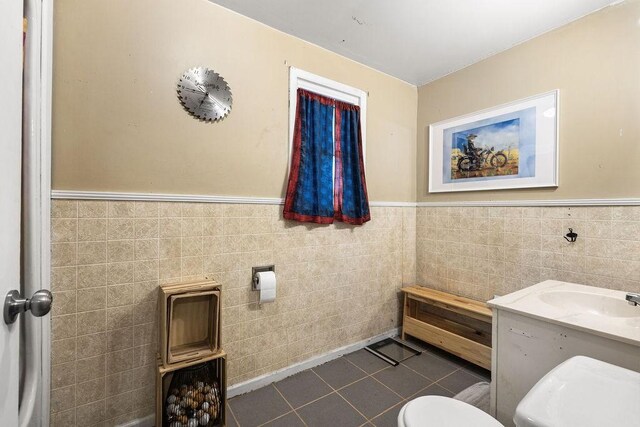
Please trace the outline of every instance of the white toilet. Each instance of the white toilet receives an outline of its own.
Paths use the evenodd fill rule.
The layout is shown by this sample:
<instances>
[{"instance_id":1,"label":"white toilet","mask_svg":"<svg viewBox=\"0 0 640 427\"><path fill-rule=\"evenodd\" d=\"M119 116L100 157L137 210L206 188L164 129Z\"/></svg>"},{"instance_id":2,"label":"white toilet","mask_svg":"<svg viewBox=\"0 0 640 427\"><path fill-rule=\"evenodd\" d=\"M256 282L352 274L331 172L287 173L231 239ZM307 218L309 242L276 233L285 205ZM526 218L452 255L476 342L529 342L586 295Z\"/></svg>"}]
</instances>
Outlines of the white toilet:
<instances>
[{"instance_id":1,"label":"white toilet","mask_svg":"<svg viewBox=\"0 0 640 427\"><path fill-rule=\"evenodd\" d=\"M640 373L583 356L576 356L560 364L544 376L529 392L517 407L514 422L517 427L548 427L569 426L592 427L612 426L621 427L638 427L640 423ZM424 396L413 400L404 405L398 416L398 427L500 427L504 425L483 411L469 404L450 398L438 396Z\"/></svg>"},{"instance_id":2,"label":"white toilet","mask_svg":"<svg viewBox=\"0 0 640 427\"><path fill-rule=\"evenodd\" d=\"M445 427L504 427L498 421L483 411L467 403L451 398L439 396L424 396L415 399L404 405L398 416L398 427L426 427L430 426Z\"/></svg>"}]
</instances>

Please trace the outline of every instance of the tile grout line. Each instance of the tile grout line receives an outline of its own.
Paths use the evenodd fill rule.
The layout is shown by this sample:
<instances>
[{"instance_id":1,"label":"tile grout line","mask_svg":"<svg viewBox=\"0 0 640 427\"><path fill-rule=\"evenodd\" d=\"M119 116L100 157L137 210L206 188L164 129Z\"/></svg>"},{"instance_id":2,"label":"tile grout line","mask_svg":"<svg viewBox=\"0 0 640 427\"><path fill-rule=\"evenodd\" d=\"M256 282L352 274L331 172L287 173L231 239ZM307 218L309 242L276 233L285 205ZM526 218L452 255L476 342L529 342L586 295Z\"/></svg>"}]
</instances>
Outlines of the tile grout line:
<instances>
[{"instance_id":1,"label":"tile grout line","mask_svg":"<svg viewBox=\"0 0 640 427\"><path fill-rule=\"evenodd\" d=\"M415 393L417 393L422 390L423 390L436 382L436 381L424 375L408 366L401 362L400 362L398 366L402 366L406 368L415 373L421 377L431 382L432 383L428 386ZM381 381L374 377L375 380L379 382L383 385L391 390L399 396L404 399L406 399L398 393L393 390ZM459 369L460 368L458 368L454 370L454 371L447 375L447 376ZM379 372L389 367L385 368L377 372Z\"/></svg>"},{"instance_id":2,"label":"tile grout line","mask_svg":"<svg viewBox=\"0 0 640 427\"><path fill-rule=\"evenodd\" d=\"M438 382L454 373L459 370L463 368L456 363L454 366L457 366L453 371L446 375L436 380L430 378L414 369L409 366L402 363L401 364L401 365L421 376L434 383ZM444 360L448 363L452 363L446 360Z\"/></svg>"},{"instance_id":3,"label":"tile grout line","mask_svg":"<svg viewBox=\"0 0 640 427\"><path fill-rule=\"evenodd\" d=\"M402 400L398 403L385 410L373 418L369 420L371 422L382 415L390 411L395 407L402 404L406 404L406 402L410 399L408 398Z\"/></svg>"},{"instance_id":4,"label":"tile grout line","mask_svg":"<svg viewBox=\"0 0 640 427\"><path fill-rule=\"evenodd\" d=\"M312 368L309 370L313 371L316 376L317 376L335 392L336 392L347 387L352 385L366 378L368 375L367 373L363 371L367 375L352 382L344 385L338 388L334 387L326 381L316 372Z\"/></svg>"},{"instance_id":5,"label":"tile grout line","mask_svg":"<svg viewBox=\"0 0 640 427\"><path fill-rule=\"evenodd\" d=\"M305 426L307 426L306 422L300 416L296 411L292 404L288 401L284 395L277 387L275 383L272 383L273 387L279 394L283 399L291 408L292 410L280 416L266 422L270 422L282 417L292 412L300 419Z\"/></svg>"},{"instance_id":6,"label":"tile grout line","mask_svg":"<svg viewBox=\"0 0 640 427\"><path fill-rule=\"evenodd\" d=\"M426 387L418 391L407 398L406 399L407 401L417 397L417 395L425 390L430 387L434 385L438 386L453 394L456 394L451 391L452 390L447 389L436 382L434 382L432 383Z\"/></svg>"},{"instance_id":7,"label":"tile grout line","mask_svg":"<svg viewBox=\"0 0 640 427\"><path fill-rule=\"evenodd\" d=\"M228 399L226 403L226 407L225 410L228 409L228 410L231 415L237 426L241 427L239 422L238 421L236 416L231 407L231 405L229 405L229 400L231 399Z\"/></svg>"},{"instance_id":8,"label":"tile grout line","mask_svg":"<svg viewBox=\"0 0 640 427\"><path fill-rule=\"evenodd\" d=\"M297 409L307 406L335 393L341 398L358 413L366 420L363 424L367 424L370 419L363 414L348 401L345 397L340 394L338 390L341 390L347 387L365 379L369 376L366 372L358 367L362 371L367 375L353 382L343 386L337 389L331 385L326 381L316 372L312 368L308 369L313 372L317 377L331 388L332 392L324 395L318 398L298 407ZM285 399L285 400L291 407L291 404ZM297 410L294 409L294 411L297 415ZM277 388L274 384L274 388L278 389Z\"/></svg>"},{"instance_id":9,"label":"tile grout line","mask_svg":"<svg viewBox=\"0 0 640 427\"><path fill-rule=\"evenodd\" d=\"M491 382L491 375L488 380L477 373L471 370L464 367L461 367L461 369L470 374L482 380L483 381ZM491 374L491 372L492 371L488 370L487 371Z\"/></svg>"},{"instance_id":10,"label":"tile grout line","mask_svg":"<svg viewBox=\"0 0 640 427\"><path fill-rule=\"evenodd\" d=\"M344 386L338 389L333 388L337 394L341 397L351 406L367 420L363 425L368 423L371 419L367 417L363 414L348 401L343 395L339 393L339 390L342 390L348 387L369 377L376 381L380 382L383 386L387 388L397 395L402 399L404 398L372 376L379 372L388 368L388 367L383 368L371 374L365 371L356 365L347 358L342 356L345 360L366 374L366 376L358 380ZM320 375L316 373L317 376L324 381ZM394 405L386 410L391 409ZM333 387L327 383L331 387ZM375 415L377 416L381 414Z\"/></svg>"},{"instance_id":11,"label":"tile grout line","mask_svg":"<svg viewBox=\"0 0 640 427\"><path fill-rule=\"evenodd\" d=\"M344 357L346 361L350 363L354 366L362 371L366 374L369 375L373 375L385 369L389 368L389 366L387 366L378 370L374 372L370 373L366 371L359 366L357 365L346 357L345 356L347 355L341 356ZM352 354L354 353L350 353L348 354Z\"/></svg>"},{"instance_id":12,"label":"tile grout line","mask_svg":"<svg viewBox=\"0 0 640 427\"><path fill-rule=\"evenodd\" d=\"M401 363L401 365L420 376L430 381L434 382L438 381L432 379L412 368L411 367ZM460 368L456 368L452 373L456 370ZM445 377L449 375L451 374L447 374Z\"/></svg>"},{"instance_id":13,"label":"tile grout line","mask_svg":"<svg viewBox=\"0 0 640 427\"><path fill-rule=\"evenodd\" d=\"M314 373L317 377L329 387L332 391L333 392L338 391L333 386L326 381L316 372L315 372L314 368L310 368L309 370ZM327 395L330 394L332 393L328 393ZM322 366L321 364L320 366Z\"/></svg>"},{"instance_id":14,"label":"tile grout line","mask_svg":"<svg viewBox=\"0 0 640 427\"><path fill-rule=\"evenodd\" d=\"M291 409L291 410L295 410L294 409L293 405L289 402L280 390L276 387L275 383L272 383L271 385L275 390L283 399Z\"/></svg>"},{"instance_id":15,"label":"tile grout line","mask_svg":"<svg viewBox=\"0 0 640 427\"><path fill-rule=\"evenodd\" d=\"M287 415L294 413L295 415L295 410L291 410L285 413L258 425L258 427L261 427L266 425L274 421L282 418L286 416ZM241 427L240 424L239 426Z\"/></svg>"},{"instance_id":16,"label":"tile grout line","mask_svg":"<svg viewBox=\"0 0 640 427\"><path fill-rule=\"evenodd\" d=\"M383 382L371 375L371 378L375 381L379 383L383 386L388 389L396 395L402 399L400 400L405 400L406 398L394 390L392 389L387 385L383 383Z\"/></svg>"},{"instance_id":17,"label":"tile grout line","mask_svg":"<svg viewBox=\"0 0 640 427\"><path fill-rule=\"evenodd\" d=\"M421 392L433 385L437 385L442 388L456 396L457 393L455 393L438 382L452 375L457 372L462 370L466 372L463 367L458 367L448 374L438 380L434 380L416 371L410 367L400 362L400 365L414 372L420 376L430 381L431 383L425 387L417 391L413 394L406 398L395 391L381 381L376 378L371 373L369 376L397 395L402 399L400 403L407 401ZM376 416L377 417L391 409L396 405L391 406L393 407L388 408L384 411ZM377 373L389 368L387 367L375 372ZM477 379L480 378L475 375Z\"/></svg>"},{"instance_id":18,"label":"tile grout line","mask_svg":"<svg viewBox=\"0 0 640 427\"><path fill-rule=\"evenodd\" d=\"M308 425L302 418L299 413L295 410L293 412L304 425L306 427L308 427Z\"/></svg>"},{"instance_id":19,"label":"tile grout line","mask_svg":"<svg viewBox=\"0 0 640 427\"><path fill-rule=\"evenodd\" d=\"M362 413L341 394L337 391L334 392L350 406L359 414L365 419L365 423L362 424L366 424L369 422L369 418Z\"/></svg>"},{"instance_id":20,"label":"tile grout line","mask_svg":"<svg viewBox=\"0 0 640 427\"><path fill-rule=\"evenodd\" d=\"M407 401L407 399L395 392L385 385L381 383L384 386L400 397L400 402L396 403L385 409L381 412L370 418L367 418L367 421L370 422L374 419L387 412L394 408L394 407ZM378 381L375 379L374 379L374 380Z\"/></svg>"},{"instance_id":21,"label":"tile grout line","mask_svg":"<svg viewBox=\"0 0 640 427\"><path fill-rule=\"evenodd\" d=\"M446 390L450 392L455 396L455 395L459 393L456 393L441 384L440 383L439 381L441 381L445 379L454 374L462 369L463 368L459 368L454 371L438 380L433 383L436 384Z\"/></svg>"},{"instance_id":22,"label":"tile grout line","mask_svg":"<svg viewBox=\"0 0 640 427\"><path fill-rule=\"evenodd\" d=\"M331 388L331 392L330 392L312 400L294 409L295 412L296 410L305 407L322 399L332 394L338 392L334 388L321 378L318 374L314 372L321 380ZM288 400L287 403L289 403Z\"/></svg>"}]
</instances>

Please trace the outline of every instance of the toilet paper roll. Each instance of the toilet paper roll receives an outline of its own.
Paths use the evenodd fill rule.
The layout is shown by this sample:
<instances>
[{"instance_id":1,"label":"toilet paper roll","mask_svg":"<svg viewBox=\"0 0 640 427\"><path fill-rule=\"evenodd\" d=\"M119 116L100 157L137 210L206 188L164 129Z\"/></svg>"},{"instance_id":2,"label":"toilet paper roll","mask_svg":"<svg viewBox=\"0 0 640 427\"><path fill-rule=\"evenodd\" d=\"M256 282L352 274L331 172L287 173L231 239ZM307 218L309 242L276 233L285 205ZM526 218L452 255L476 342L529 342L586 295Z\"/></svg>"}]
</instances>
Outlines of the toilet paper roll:
<instances>
[{"instance_id":1,"label":"toilet paper roll","mask_svg":"<svg viewBox=\"0 0 640 427\"><path fill-rule=\"evenodd\" d=\"M260 296L259 297L259 303L261 304L274 301L276 297L276 279L274 271L256 272L257 278L257 282L259 289Z\"/></svg>"}]
</instances>

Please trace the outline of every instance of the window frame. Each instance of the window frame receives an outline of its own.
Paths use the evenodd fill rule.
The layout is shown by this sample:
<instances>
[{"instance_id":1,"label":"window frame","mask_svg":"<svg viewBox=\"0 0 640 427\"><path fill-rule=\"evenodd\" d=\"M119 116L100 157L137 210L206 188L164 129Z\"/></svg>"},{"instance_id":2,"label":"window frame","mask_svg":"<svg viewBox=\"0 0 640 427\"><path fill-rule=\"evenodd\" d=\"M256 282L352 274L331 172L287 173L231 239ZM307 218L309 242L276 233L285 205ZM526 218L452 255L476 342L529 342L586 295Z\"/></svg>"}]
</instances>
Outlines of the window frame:
<instances>
[{"instance_id":1,"label":"window frame","mask_svg":"<svg viewBox=\"0 0 640 427\"><path fill-rule=\"evenodd\" d=\"M290 67L289 72L289 130L288 171L290 171L293 148L294 130L296 118L297 100L297 89L300 88L325 96L360 107L361 134L362 138L363 161L366 169L366 121L367 101L368 93L363 90L323 77L295 67Z\"/></svg>"}]
</instances>

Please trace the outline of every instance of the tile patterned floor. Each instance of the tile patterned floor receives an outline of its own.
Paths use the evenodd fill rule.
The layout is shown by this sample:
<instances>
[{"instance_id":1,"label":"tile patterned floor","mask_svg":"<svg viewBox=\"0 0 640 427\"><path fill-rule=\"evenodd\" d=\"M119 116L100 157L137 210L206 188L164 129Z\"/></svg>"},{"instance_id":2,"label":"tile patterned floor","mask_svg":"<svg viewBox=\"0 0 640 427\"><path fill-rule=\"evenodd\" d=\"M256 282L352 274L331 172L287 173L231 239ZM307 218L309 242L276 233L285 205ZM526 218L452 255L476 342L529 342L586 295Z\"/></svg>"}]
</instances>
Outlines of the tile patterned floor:
<instances>
[{"instance_id":1,"label":"tile patterned floor","mask_svg":"<svg viewBox=\"0 0 640 427\"><path fill-rule=\"evenodd\" d=\"M421 355L413 357L394 367L362 349L320 366L302 372L281 381L229 400L227 425L234 427L276 426L291 427L301 426L316 427L354 427L361 426L396 427L398 411L408 400L425 395L441 395L451 397L471 385L481 381L490 381L490 373L433 347L425 346L425 350Z\"/></svg>"}]
</instances>

